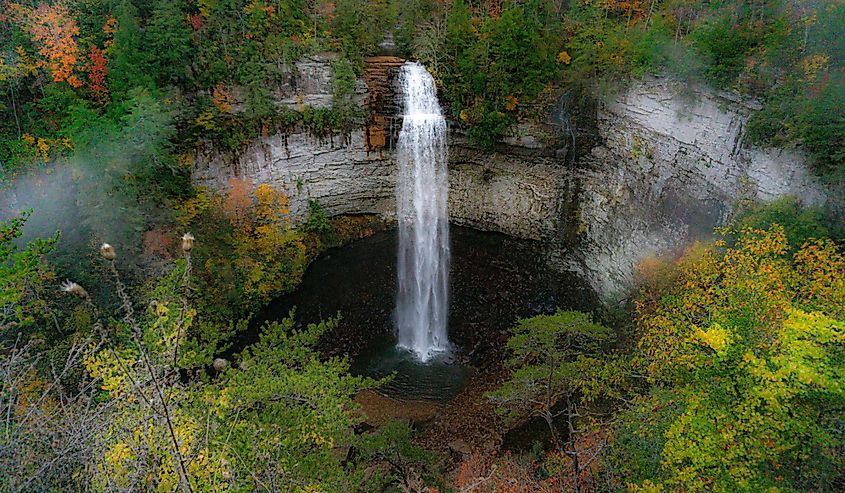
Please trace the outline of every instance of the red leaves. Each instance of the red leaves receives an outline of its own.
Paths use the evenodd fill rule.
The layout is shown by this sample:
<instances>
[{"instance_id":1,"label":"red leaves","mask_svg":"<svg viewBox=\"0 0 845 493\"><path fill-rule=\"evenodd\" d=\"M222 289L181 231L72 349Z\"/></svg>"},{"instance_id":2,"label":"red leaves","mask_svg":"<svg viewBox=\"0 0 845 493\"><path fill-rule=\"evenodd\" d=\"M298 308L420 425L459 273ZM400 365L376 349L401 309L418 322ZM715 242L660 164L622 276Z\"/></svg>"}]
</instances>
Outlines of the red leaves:
<instances>
[{"instance_id":1,"label":"red leaves","mask_svg":"<svg viewBox=\"0 0 845 493\"><path fill-rule=\"evenodd\" d=\"M144 233L143 238L143 250L146 255L157 255L168 259L172 257L172 253L174 243L173 238L173 234L167 231L159 229L154 229Z\"/></svg>"},{"instance_id":2,"label":"red leaves","mask_svg":"<svg viewBox=\"0 0 845 493\"><path fill-rule=\"evenodd\" d=\"M105 84L105 80L108 73L108 61L105 56L103 51L96 46L92 45L89 52L88 57L89 64L88 69L89 88L95 100L101 105L105 105L108 101L108 90Z\"/></svg>"},{"instance_id":3,"label":"red leaves","mask_svg":"<svg viewBox=\"0 0 845 493\"><path fill-rule=\"evenodd\" d=\"M194 31L199 31L203 27L204 23L204 19L202 15L198 14L194 14L189 17L190 22L191 26Z\"/></svg>"}]
</instances>

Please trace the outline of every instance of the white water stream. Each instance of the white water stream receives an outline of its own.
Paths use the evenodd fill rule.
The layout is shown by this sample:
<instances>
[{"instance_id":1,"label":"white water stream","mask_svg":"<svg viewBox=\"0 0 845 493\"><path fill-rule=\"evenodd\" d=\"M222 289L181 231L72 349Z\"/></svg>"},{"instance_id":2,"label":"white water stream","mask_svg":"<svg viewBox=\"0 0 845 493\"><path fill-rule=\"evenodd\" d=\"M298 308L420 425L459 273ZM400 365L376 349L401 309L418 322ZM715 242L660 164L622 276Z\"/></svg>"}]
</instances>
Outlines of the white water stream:
<instances>
[{"instance_id":1,"label":"white water stream","mask_svg":"<svg viewBox=\"0 0 845 493\"><path fill-rule=\"evenodd\" d=\"M399 346L413 352L421 361L428 361L433 355L450 350L447 334L448 314L449 233L447 205L448 187L446 124L436 96L436 89L433 79L423 66L409 61L401 68L400 81L404 97L404 118L398 144L399 172L396 191L399 235L398 266L398 289L396 305L396 327Z\"/></svg>"}]
</instances>

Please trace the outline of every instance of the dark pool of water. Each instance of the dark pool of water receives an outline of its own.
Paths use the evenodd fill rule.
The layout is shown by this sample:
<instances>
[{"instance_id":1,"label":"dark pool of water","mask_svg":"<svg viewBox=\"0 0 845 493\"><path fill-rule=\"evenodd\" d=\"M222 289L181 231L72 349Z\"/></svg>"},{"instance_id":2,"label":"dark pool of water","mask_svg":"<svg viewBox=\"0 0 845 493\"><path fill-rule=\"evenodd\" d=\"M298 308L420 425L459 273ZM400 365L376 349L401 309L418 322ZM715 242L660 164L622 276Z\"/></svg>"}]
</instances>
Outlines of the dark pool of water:
<instances>
[{"instance_id":1,"label":"dark pool of water","mask_svg":"<svg viewBox=\"0 0 845 493\"><path fill-rule=\"evenodd\" d=\"M545 266L539 245L535 242L518 240L499 234L452 226L451 231L450 309L449 336L454 348L452 353L427 364L418 363L407 352L395 349L392 315L395 300L397 235L395 231L386 231L327 252L308 268L297 291L273 301L258 320L282 319L295 306L298 325L312 323L339 313L342 318L336 330L324 337L320 347L326 354L349 355L353 372L379 377L396 372L395 380L381 390L398 397L443 400L450 398L462 389L473 371L483 371L486 357L502 347L507 338L507 330L517 319L551 311L556 307L589 311L597 305L595 296L575 274L554 274Z\"/></svg>"},{"instance_id":2,"label":"dark pool of water","mask_svg":"<svg viewBox=\"0 0 845 493\"><path fill-rule=\"evenodd\" d=\"M461 363L454 353L440 353L423 363L411 352L396 345L396 338L389 334L383 334L376 337L355 356L351 369L352 373L370 376L375 378L392 377L389 381L380 387L381 391L391 396L419 400L448 401L460 392L466 386L472 371L471 367Z\"/></svg>"}]
</instances>

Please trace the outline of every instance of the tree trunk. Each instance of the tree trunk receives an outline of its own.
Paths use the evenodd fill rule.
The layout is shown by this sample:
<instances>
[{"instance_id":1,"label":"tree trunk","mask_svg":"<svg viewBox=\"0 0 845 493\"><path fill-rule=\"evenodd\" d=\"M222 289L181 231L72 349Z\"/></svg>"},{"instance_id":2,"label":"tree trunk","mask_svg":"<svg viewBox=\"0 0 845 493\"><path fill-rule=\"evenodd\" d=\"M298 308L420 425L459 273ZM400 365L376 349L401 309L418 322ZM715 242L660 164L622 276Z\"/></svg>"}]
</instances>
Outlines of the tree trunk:
<instances>
[{"instance_id":1,"label":"tree trunk","mask_svg":"<svg viewBox=\"0 0 845 493\"><path fill-rule=\"evenodd\" d=\"M573 488L573 493L580 493L580 486L579 482L581 469L577 447L575 426L573 419L575 412L574 407L568 397L567 400L567 414L568 434L567 445L569 449L568 454L572 460Z\"/></svg>"},{"instance_id":2,"label":"tree trunk","mask_svg":"<svg viewBox=\"0 0 845 493\"><path fill-rule=\"evenodd\" d=\"M650 4L649 10L647 16L645 23L644 22L643 32L647 31L648 25L650 21L657 0L652 0Z\"/></svg>"},{"instance_id":3,"label":"tree trunk","mask_svg":"<svg viewBox=\"0 0 845 493\"><path fill-rule=\"evenodd\" d=\"M560 443L558 435L555 427L553 421L553 417L549 411L543 413L543 418L546 422L549 428L555 448L560 450Z\"/></svg>"}]
</instances>

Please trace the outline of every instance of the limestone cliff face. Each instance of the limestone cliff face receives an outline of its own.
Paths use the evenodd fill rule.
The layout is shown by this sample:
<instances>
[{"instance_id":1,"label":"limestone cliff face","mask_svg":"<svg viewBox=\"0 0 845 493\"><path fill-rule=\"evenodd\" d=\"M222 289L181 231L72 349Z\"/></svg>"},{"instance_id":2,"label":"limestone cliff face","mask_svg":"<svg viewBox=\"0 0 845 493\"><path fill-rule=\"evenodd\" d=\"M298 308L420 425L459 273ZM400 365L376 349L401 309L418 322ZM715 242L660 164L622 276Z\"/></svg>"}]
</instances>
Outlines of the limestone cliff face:
<instances>
[{"instance_id":1,"label":"limestone cliff face","mask_svg":"<svg viewBox=\"0 0 845 493\"><path fill-rule=\"evenodd\" d=\"M404 60L393 57L374 57L366 61L364 76L356 82L354 101L371 113L369 125L346 134L318 138L303 130L263 137L255 140L237 155L226 155L207 149L197 153L192 173L195 183L221 191L226 189L231 178L244 180L256 186L265 182L289 194L291 214L295 220L303 220L307 214L309 201L316 200L332 215L369 213L389 216L394 213L395 162L390 147L393 121L387 116L395 111L391 82ZM332 67L337 55L327 53L302 58L286 69L281 83L270 88L274 104L300 110L306 106L325 107L332 105ZM239 89L235 88L234 112L241 111L244 105Z\"/></svg>"},{"instance_id":2,"label":"limestone cliff face","mask_svg":"<svg viewBox=\"0 0 845 493\"><path fill-rule=\"evenodd\" d=\"M290 198L291 215L298 220L306 218L309 200L317 200L330 215L371 213L390 218L395 217L395 196L396 156L393 148L401 123L401 104L398 100L394 80L402 61L393 57L373 57L366 60L365 70L360 84L367 89L360 93L360 101L371 113L370 124L347 135L317 138L304 131L258 138L236 156L224 155L210 150L197 153L193 170L194 183L225 191L230 179L246 180L254 186L267 183L286 191ZM453 140L450 144L450 218L454 223L531 239L544 240L553 236L571 179L553 159L482 153ZM330 57L306 59L295 64L287 96L277 98L275 103L295 107L298 100L319 104L330 95Z\"/></svg>"},{"instance_id":3,"label":"limestone cliff face","mask_svg":"<svg viewBox=\"0 0 845 493\"><path fill-rule=\"evenodd\" d=\"M216 190L225 190L231 179L245 180L255 186L264 182L286 191L290 198L291 215L297 220L306 219L309 200L317 200L330 215L351 214L377 214L386 218L395 218L395 185L397 164L392 149L368 150L366 130L361 129L344 136L320 139L303 132L269 136L257 140L235 157L209 152L199 153L195 161L193 175L195 183ZM502 154L489 154L455 144L450 147L449 198L450 220L455 223L484 230L495 231L526 239L545 240L553 236L572 183L571 177L553 160L540 158L530 159Z\"/></svg>"},{"instance_id":4,"label":"limestone cliff face","mask_svg":"<svg viewBox=\"0 0 845 493\"><path fill-rule=\"evenodd\" d=\"M577 222L580 229L579 241L567 257L570 267L581 271L599 292L607 296L619 295L633 284L636 264L646 256L670 253L697 238L708 236L714 226L724 223L742 200L768 200L785 195L795 195L807 204L820 205L826 201L825 190L809 169L806 158L801 153L751 148L744 141L744 126L754 106L730 94L718 94L705 90L691 90L666 79L649 79L636 85L599 110L599 130L604 142L582 160L578 174L579 190Z\"/></svg>"},{"instance_id":5,"label":"limestone cliff face","mask_svg":"<svg viewBox=\"0 0 845 493\"><path fill-rule=\"evenodd\" d=\"M449 173L449 215L453 223L485 230L502 232L519 238L537 240L558 246L557 235L562 218L571 215L570 198L574 196L574 177L554 159L535 156L527 157L514 154L487 153L470 148L454 138L450 144Z\"/></svg>"},{"instance_id":6,"label":"limestone cliff face","mask_svg":"<svg viewBox=\"0 0 845 493\"><path fill-rule=\"evenodd\" d=\"M225 190L230 179L235 178L248 181L254 186L265 183L285 191L290 198L291 215L296 220L306 219L309 200L317 200L330 215L369 213L391 216L395 207L394 194L396 166L391 152L367 151L365 130L358 129L345 136L336 135L329 138L316 138L305 132L275 135L256 140L237 156L231 157L212 152L201 153L197 156L193 171L194 182L218 190Z\"/></svg>"},{"instance_id":7,"label":"limestone cliff face","mask_svg":"<svg viewBox=\"0 0 845 493\"><path fill-rule=\"evenodd\" d=\"M564 163L565 150L543 147L549 139L531 136L531 125L518 127L523 134L511 138L495 153L474 150L454 134L450 142L449 207L451 222L546 243L550 267L580 271L598 292L608 298L620 297L635 283L636 264L646 256L674 252L696 238L708 236L714 226L724 223L742 200L773 198L787 194L796 195L809 204L823 204L826 193L799 152L755 149L745 144L743 128L754 105L731 95L689 89L665 79L644 80L599 109L598 122L601 144L575 163ZM303 131L260 138L235 157L200 151L195 162L194 181L222 190L233 177L286 189L291 198L291 211L296 220L306 217L308 200L317 200L331 214L373 213L389 218L394 217L396 164L392 146L401 121L393 80L402 60L387 57L370 58L355 98L372 113L369 126L346 135L319 139ZM330 94L330 59L309 58L296 64L289 88L279 93L277 104L323 103Z\"/></svg>"}]
</instances>

